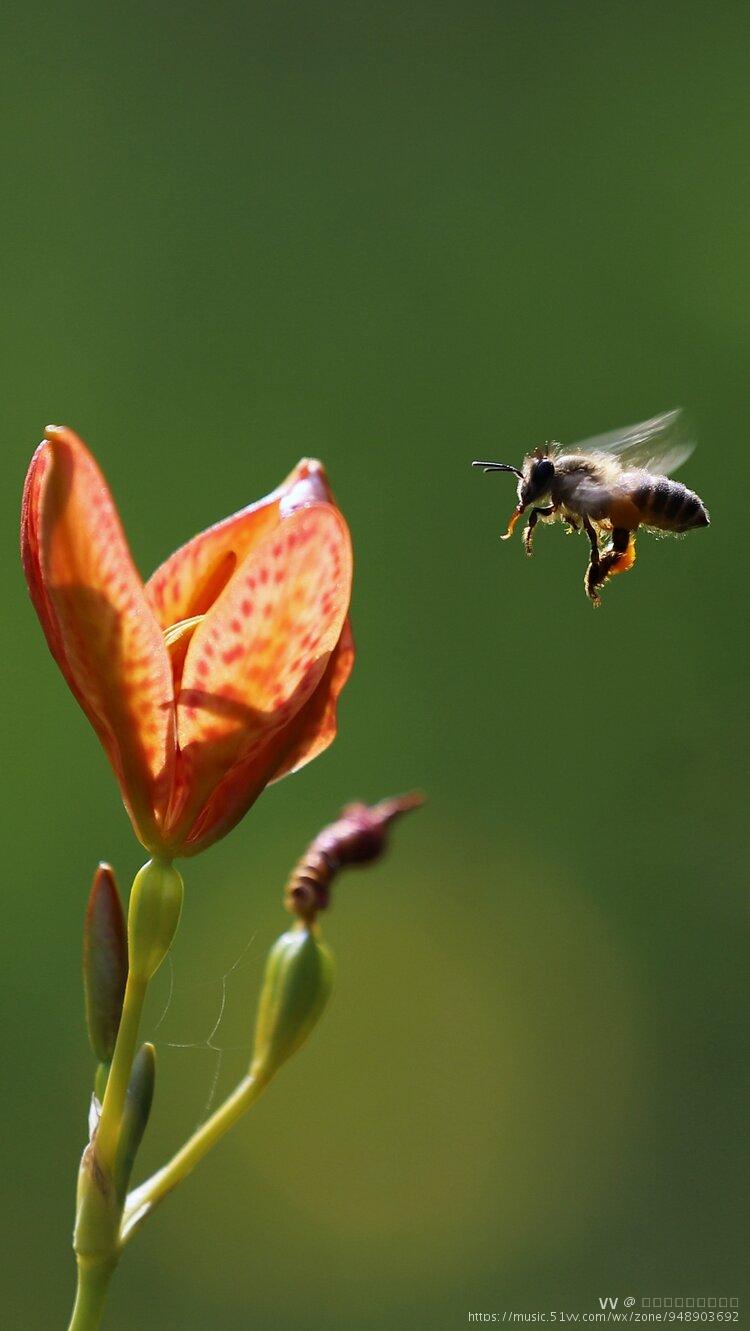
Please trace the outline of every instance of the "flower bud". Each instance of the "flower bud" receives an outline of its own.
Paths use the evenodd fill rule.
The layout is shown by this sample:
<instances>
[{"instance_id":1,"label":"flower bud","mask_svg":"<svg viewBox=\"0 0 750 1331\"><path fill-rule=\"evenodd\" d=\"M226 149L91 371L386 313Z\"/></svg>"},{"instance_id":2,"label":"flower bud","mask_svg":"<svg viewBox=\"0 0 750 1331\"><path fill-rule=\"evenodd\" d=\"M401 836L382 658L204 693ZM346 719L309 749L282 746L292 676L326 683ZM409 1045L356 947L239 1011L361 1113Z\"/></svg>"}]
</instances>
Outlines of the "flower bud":
<instances>
[{"instance_id":1,"label":"flower bud","mask_svg":"<svg viewBox=\"0 0 750 1331\"><path fill-rule=\"evenodd\" d=\"M254 1048L250 1071L257 1080L269 1080L283 1063L304 1043L318 1020L329 998L333 980L333 961L329 950L315 935L312 929L300 923L281 936L272 947L267 960L256 1025Z\"/></svg>"},{"instance_id":2,"label":"flower bud","mask_svg":"<svg viewBox=\"0 0 750 1331\"><path fill-rule=\"evenodd\" d=\"M120 1200L124 1200L135 1159L147 1125L154 1094L156 1063L154 1045L145 1042L134 1059L122 1114L114 1176L115 1186Z\"/></svg>"},{"instance_id":3,"label":"flower bud","mask_svg":"<svg viewBox=\"0 0 750 1331\"><path fill-rule=\"evenodd\" d=\"M131 892L128 919L128 941L131 973L135 979L145 982L151 978L163 960L172 942L179 922L183 896L183 882L180 874L171 864L155 858L147 862L136 875Z\"/></svg>"},{"instance_id":4,"label":"flower bud","mask_svg":"<svg viewBox=\"0 0 750 1331\"><path fill-rule=\"evenodd\" d=\"M319 833L293 871L286 888L285 901L287 908L301 919L312 922L319 911L329 905L331 883L338 872L346 866L363 864L378 859L387 847L387 830L399 816L422 805L424 796L414 792L404 796L390 798L369 806L360 802L345 806L338 820Z\"/></svg>"},{"instance_id":5,"label":"flower bud","mask_svg":"<svg viewBox=\"0 0 750 1331\"><path fill-rule=\"evenodd\" d=\"M126 925L113 871L109 865L100 862L94 877L85 918L83 953L83 971L86 1017L91 1046L100 1063L106 1064L111 1060L121 1016L128 966Z\"/></svg>"}]
</instances>

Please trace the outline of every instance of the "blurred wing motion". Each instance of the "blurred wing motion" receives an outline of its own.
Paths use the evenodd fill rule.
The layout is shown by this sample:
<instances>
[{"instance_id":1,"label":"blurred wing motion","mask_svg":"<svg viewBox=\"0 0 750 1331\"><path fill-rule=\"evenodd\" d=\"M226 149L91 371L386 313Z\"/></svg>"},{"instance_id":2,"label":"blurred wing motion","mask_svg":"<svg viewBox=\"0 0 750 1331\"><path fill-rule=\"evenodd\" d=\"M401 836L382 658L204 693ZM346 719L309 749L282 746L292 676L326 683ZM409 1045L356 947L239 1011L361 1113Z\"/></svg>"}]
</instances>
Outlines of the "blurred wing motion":
<instances>
[{"instance_id":1,"label":"blurred wing motion","mask_svg":"<svg viewBox=\"0 0 750 1331\"><path fill-rule=\"evenodd\" d=\"M680 467L694 450L695 442L691 437L684 414L679 408L661 414L644 422L589 438L568 449L559 449L560 453L583 452L604 454L617 459L624 470L641 469L659 475L669 475Z\"/></svg>"}]
</instances>

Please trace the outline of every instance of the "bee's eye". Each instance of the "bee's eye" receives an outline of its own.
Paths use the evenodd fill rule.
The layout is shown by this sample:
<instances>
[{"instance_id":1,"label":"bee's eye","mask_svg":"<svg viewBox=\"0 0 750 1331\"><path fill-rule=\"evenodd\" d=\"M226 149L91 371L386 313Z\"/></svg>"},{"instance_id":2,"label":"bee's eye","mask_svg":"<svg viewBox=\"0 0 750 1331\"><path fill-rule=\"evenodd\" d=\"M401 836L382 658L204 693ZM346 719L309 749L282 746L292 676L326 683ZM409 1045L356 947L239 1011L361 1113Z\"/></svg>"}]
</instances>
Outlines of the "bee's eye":
<instances>
[{"instance_id":1,"label":"bee's eye","mask_svg":"<svg viewBox=\"0 0 750 1331\"><path fill-rule=\"evenodd\" d=\"M548 485L551 480L554 473L554 465L552 461L548 459L538 461L534 470L534 480L537 485L541 487Z\"/></svg>"}]
</instances>

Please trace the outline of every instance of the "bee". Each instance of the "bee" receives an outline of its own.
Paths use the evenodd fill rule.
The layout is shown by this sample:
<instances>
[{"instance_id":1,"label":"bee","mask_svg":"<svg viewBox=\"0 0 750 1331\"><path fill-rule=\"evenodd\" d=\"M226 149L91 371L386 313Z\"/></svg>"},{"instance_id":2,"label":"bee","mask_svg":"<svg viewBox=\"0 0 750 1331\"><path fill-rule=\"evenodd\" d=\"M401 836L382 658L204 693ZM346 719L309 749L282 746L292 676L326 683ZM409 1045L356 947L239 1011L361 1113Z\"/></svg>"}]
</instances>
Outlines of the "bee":
<instances>
[{"instance_id":1,"label":"bee","mask_svg":"<svg viewBox=\"0 0 750 1331\"><path fill-rule=\"evenodd\" d=\"M472 465L490 471L513 472L518 478L518 501L502 539L509 539L519 517L530 507L529 521L522 534L526 555L532 556L533 532L538 522L561 520L571 532L585 532L590 544L590 559L584 581L585 592L595 607L601 604L599 589L609 577L632 569L636 559L635 536L638 528L674 534L709 525L709 513L699 496L669 476L691 455L694 445L688 436L682 412L676 408L642 423L591 438L566 449L552 441L525 456L522 469L506 463L474 461Z\"/></svg>"}]
</instances>

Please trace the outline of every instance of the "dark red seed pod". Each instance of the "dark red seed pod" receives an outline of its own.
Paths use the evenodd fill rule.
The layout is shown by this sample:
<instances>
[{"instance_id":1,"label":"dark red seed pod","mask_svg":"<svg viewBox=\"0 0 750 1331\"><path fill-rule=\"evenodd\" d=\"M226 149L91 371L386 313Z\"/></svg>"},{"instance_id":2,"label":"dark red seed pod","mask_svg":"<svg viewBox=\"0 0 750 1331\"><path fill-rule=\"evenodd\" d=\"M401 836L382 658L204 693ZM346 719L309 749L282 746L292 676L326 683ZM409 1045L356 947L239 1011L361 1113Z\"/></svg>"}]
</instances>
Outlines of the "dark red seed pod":
<instances>
[{"instance_id":1,"label":"dark red seed pod","mask_svg":"<svg viewBox=\"0 0 750 1331\"><path fill-rule=\"evenodd\" d=\"M388 829L395 820L403 814L422 805L424 797L416 791L407 795L386 799L376 804L352 803L344 808L338 820L321 831L292 871L285 893L285 905L293 914L310 923L320 911L326 909L330 900L330 889L334 876L344 867L364 864L376 860L386 850Z\"/></svg>"},{"instance_id":2,"label":"dark red seed pod","mask_svg":"<svg viewBox=\"0 0 750 1331\"><path fill-rule=\"evenodd\" d=\"M108 1062L112 1056L120 1020L128 969L128 954L126 925L113 870L108 864L100 863L95 873L85 918L83 956L83 969L86 1015L91 1046L100 1062Z\"/></svg>"}]
</instances>

